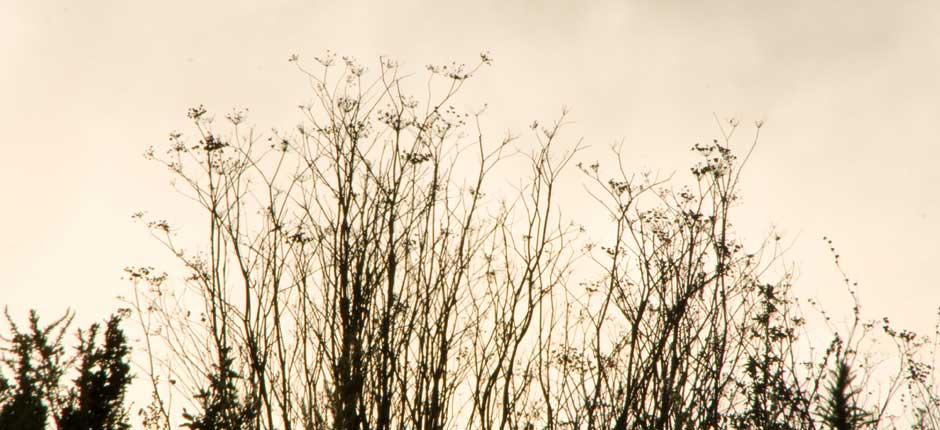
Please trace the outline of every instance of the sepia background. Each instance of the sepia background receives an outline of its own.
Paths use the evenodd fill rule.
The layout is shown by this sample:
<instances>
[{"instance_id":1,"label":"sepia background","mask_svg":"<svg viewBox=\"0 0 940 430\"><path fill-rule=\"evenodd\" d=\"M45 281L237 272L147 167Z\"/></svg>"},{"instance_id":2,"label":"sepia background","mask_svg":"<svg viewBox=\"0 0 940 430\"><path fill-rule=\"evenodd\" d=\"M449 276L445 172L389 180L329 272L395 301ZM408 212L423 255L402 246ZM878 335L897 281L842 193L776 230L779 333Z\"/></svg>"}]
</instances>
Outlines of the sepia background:
<instances>
[{"instance_id":1,"label":"sepia background","mask_svg":"<svg viewBox=\"0 0 940 430\"><path fill-rule=\"evenodd\" d=\"M935 265L940 261L940 149L940 7L929 1L732 2L684 1L539 2L531 1L397 2L245 1L63 1L7 0L0 3L0 244L1 303L20 318L33 307L49 318L71 307L82 324L109 315L132 286L121 278L124 266L170 264L166 253L130 215L142 210L193 231L199 228L188 201L172 190L166 170L142 157L147 147L164 145L169 131L191 132L185 109L200 104L221 115L235 108L249 108L248 121L260 131L290 127L301 118L295 107L312 98L303 76L287 60L294 53L308 60L328 49L355 57L374 69L380 54L398 59L404 70L420 74L428 63L475 62L480 51L490 51L496 62L465 88L462 108L488 103L486 126L491 130L523 132L532 120L551 121L567 105L573 123L564 131L572 144L580 137L594 149L621 143L630 167L676 175L677 184L687 179L691 145L720 136L715 119L740 118L738 148L749 146L756 121L764 121L760 142L745 172L739 229L756 244L775 226L790 247L785 260L797 266L797 294L826 301L843 300L845 292L823 236L833 237L846 272L860 284L858 290L867 316L888 316L900 326L922 330L934 321L940 301ZM592 215L571 207L570 216L589 221Z\"/></svg>"}]
</instances>

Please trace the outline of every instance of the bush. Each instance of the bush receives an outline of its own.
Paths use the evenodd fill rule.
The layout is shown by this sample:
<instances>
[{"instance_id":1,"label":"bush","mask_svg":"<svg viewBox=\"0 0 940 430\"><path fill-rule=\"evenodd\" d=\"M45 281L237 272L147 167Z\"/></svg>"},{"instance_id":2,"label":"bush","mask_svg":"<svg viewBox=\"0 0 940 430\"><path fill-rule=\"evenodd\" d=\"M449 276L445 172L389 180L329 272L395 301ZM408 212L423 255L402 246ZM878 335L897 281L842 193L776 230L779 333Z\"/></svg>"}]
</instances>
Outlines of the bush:
<instances>
[{"instance_id":1,"label":"bush","mask_svg":"<svg viewBox=\"0 0 940 430\"><path fill-rule=\"evenodd\" d=\"M119 323L126 314L122 312L114 315L108 320L104 334L104 345L97 345L99 325L94 323L86 332L78 331L79 346L73 355L66 352L63 338L74 316L68 313L47 326L41 326L37 312L30 311L27 330L20 330L7 313L12 336L5 351L4 364L16 375L12 384L0 375L0 429L45 429L50 417L58 430L118 430L130 428L124 404L124 396L131 378L128 360L130 351ZM63 376L72 371L78 374L70 387L62 383Z\"/></svg>"}]
</instances>

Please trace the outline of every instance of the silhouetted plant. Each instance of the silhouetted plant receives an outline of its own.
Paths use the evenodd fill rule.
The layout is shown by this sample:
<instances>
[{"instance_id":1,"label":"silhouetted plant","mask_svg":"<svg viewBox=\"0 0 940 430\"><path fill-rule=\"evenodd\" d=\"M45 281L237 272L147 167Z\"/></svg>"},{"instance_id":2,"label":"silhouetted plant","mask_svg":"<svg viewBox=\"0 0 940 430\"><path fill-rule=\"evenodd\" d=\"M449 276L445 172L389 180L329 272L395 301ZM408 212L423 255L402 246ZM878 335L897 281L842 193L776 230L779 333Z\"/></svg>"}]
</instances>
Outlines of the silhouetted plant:
<instances>
[{"instance_id":1,"label":"silhouetted plant","mask_svg":"<svg viewBox=\"0 0 940 430\"><path fill-rule=\"evenodd\" d=\"M812 403L812 389L804 387L795 371L795 366L791 359L794 346L797 340L797 331L803 324L802 318L791 314L791 299L785 295L788 289L777 285L766 284L755 286L759 292L759 305L753 318L747 341L751 346L746 354L744 374L736 383L743 390L746 406L743 410L731 415L730 420L733 429L791 430L812 428L813 419L810 410Z\"/></svg>"},{"instance_id":2,"label":"silhouetted plant","mask_svg":"<svg viewBox=\"0 0 940 430\"><path fill-rule=\"evenodd\" d=\"M233 361L229 354L228 349L223 349L219 355L219 362L215 367L215 371L210 374L208 387L202 389L194 397L199 403L201 410L194 415L188 412L184 412L183 416L185 420L183 426L195 430L241 430L258 429L258 404L250 395L243 398L239 393L235 381L240 378L233 368Z\"/></svg>"},{"instance_id":3,"label":"silhouetted plant","mask_svg":"<svg viewBox=\"0 0 940 430\"><path fill-rule=\"evenodd\" d=\"M46 429L52 423L57 430L129 430L124 404L124 394L130 381L129 350L124 334L119 326L123 313L112 316L107 325L102 346L97 345L99 325L94 323L86 332L79 331L79 345L74 354L67 353L63 338L73 318L71 311L49 325L41 326L37 312L31 310L28 320L28 328L22 331L7 313L7 319L13 336L5 341L10 345L4 349L4 363L15 375L12 383L0 375L0 429ZM61 384L64 375L73 371L78 373L72 387Z\"/></svg>"},{"instance_id":4,"label":"silhouetted plant","mask_svg":"<svg viewBox=\"0 0 940 430\"><path fill-rule=\"evenodd\" d=\"M858 406L856 400L859 390L853 386L854 375L848 363L844 359L838 361L831 375L831 380L827 390L827 397L820 413L823 423L833 430L857 430L872 423L871 415Z\"/></svg>"},{"instance_id":5,"label":"silhouetted plant","mask_svg":"<svg viewBox=\"0 0 940 430\"><path fill-rule=\"evenodd\" d=\"M903 365L901 369L901 379L904 383L905 393L901 397L901 403L905 410L910 414L908 424L913 430L940 430L940 386L936 369L938 358L937 354L940 350L940 311L938 317L932 332L928 335L919 335L907 330L899 330L892 327L888 317L882 320L882 328L887 336L894 342Z\"/></svg>"},{"instance_id":6,"label":"silhouetted plant","mask_svg":"<svg viewBox=\"0 0 940 430\"><path fill-rule=\"evenodd\" d=\"M104 334L104 343L99 346L96 339L99 331L99 324L94 324L85 332L79 332L80 344L77 351L79 376L74 380L74 387L69 390L69 396L58 423L59 430L123 430L131 428L124 403L125 392L131 379L127 340L120 326L123 316L117 313L108 320Z\"/></svg>"},{"instance_id":7,"label":"silhouetted plant","mask_svg":"<svg viewBox=\"0 0 940 430\"><path fill-rule=\"evenodd\" d=\"M68 313L44 327L40 324L39 316L35 311L31 311L28 318L28 328L22 331L7 312L6 315L12 336L7 342L11 345L4 350L8 354L3 361L15 375L13 384L6 384L5 391L10 392L5 396L5 402L0 407L0 428L31 430L45 429L50 415L55 418L61 406L62 394L59 385L59 380L68 366L62 341L63 336L71 322L73 315Z\"/></svg>"},{"instance_id":8,"label":"silhouetted plant","mask_svg":"<svg viewBox=\"0 0 940 430\"><path fill-rule=\"evenodd\" d=\"M804 360L803 321L795 305L788 270L774 280L769 273L780 257L779 235L751 247L736 235L733 222L743 168L757 142L761 122L742 160L731 147L738 121L720 121L721 138L692 148L700 157L685 186L675 187L669 178L628 173L620 149L602 163L576 163L590 183L586 190L609 221L606 235L581 244L585 228L563 218L557 195L563 172L583 147L557 148L566 114L550 125L531 124L534 149L526 152L528 171L522 187L508 199L488 198L488 181L514 137L487 141L480 125L481 112L463 113L453 106L453 98L479 68L492 60L485 53L477 66L428 66L427 99L414 99L396 63L383 58L373 78L354 59L329 55L314 59L324 68L319 74L300 69L311 81L315 101L300 107L305 121L290 133L274 132L265 140L246 127L241 111L226 116L232 132L220 133L204 106L189 109L195 132L194 142L172 132L168 151L148 150L147 157L166 166L206 215L204 251L184 250L175 239L178 230L160 218L145 224L183 265L186 300L166 275L149 267L127 268L128 278L138 286L132 299L144 331L154 403L144 414L152 426L170 428L169 394L181 392L198 402L201 411L183 415L189 428L386 430L471 428L487 430L562 429L817 429L821 386L828 364L860 341L850 333L844 351L831 342L823 356Z\"/></svg>"},{"instance_id":9,"label":"silhouetted plant","mask_svg":"<svg viewBox=\"0 0 940 430\"><path fill-rule=\"evenodd\" d=\"M49 410L43 401L43 395L32 359L33 347L32 340L28 335L17 333L12 340L13 346L10 352L16 357L7 362L16 371L15 383L12 387L5 384L5 391L13 391L5 396L5 402L0 409L0 428L31 430L41 430L45 428Z\"/></svg>"}]
</instances>

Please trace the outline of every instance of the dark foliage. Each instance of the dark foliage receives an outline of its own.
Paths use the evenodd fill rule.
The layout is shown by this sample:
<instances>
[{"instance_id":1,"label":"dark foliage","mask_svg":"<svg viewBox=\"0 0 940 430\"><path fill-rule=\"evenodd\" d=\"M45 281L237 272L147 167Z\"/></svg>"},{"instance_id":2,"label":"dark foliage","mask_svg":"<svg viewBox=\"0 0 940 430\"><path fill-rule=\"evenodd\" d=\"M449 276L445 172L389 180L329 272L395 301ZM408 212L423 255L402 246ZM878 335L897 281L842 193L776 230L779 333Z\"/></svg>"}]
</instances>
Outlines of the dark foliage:
<instances>
[{"instance_id":1,"label":"dark foliage","mask_svg":"<svg viewBox=\"0 0 940 430\"><path fill-rule=\"evenodd\" d=\"M856 430L864 427L871 423L871 415L857 405L856 398L859 393L858 389L853 387L854 377L850 365L844 360L840 360L831 374L832 379L827 391L828 396L826 402L822 407L821 418L826 426L834 430Z\"/></svg>"},{"instance_id":2,"label":"dark foliage","mask_svg":"<svg viewBox=\"0 0 940 430\"><path fill-rule=\"evenodd\" d=\"M56 406L58 380L63 372L64 349L62 345L63 335L71 321L72 316L67 314L45 327L40 326L39 317L35 311L31 311L28 320L29 327L22 331L7 313L7 319L11 328L11 338L5 339L9 345L5 349L4 363L15 375L13 383L9 383L5 380L0 385L2 404L0 408L0 428L5 429L41 430L46 428L46 423L51 411L50 406Z\"/></svg>"},{"instance_id":3,"label":"dark foliage","mask_svg":"<svg viewBox=\"0 0 940 430\"><path fill-rule=\"evenodd\" d=\"M95 341L100 327L97 323L90 327L86 335L80 332L79 337L78 358L80 356L79 375L74 382L74 388L70 391L68 405L64 408L59 424L59 430L84 430L88 429L121 430L130 428L124 402L126 389L131 379L130 366L127 361L129 350L126 337L120 328L121 316L113 315L108 322L104 334L104 344L99 346Z\"/></svg>"},{"instance_id":4,"label":"dark foliage","mask_svg":"<svg viewBox=\"0 0 940 430\"><path fill-rule=\"evenodd\" d=\"M250 398L241 400L236 384L240 376L233 368L233 361L227 348L223 348L219 354L219 362L215 367L215 371L209 375L209 386L203 389L195 396L200 405L201 412L196 415L185 412L183 417L186 421L183 426L195 430L225 430L254 429L258 428L256 421L258 414L257 403Z\"/></svg>"},{"instance_id":5,"label":"dark foliage","mask_svg":"<svg viewBox=\"0 0 940 430\"><path fill-rule=\"evenodd\" d=\"M125 336L119 325L121 320L120 314L111 317L104 334L104 344L99 346L96 339L99 329L99 324L92 325L87 332L78 331L80 344L74 355L67 355L63 340L73 316L70 312L47 326L40 325L38 313L30 311L28 329L22 331L7 314L12 336L6 342L4 364L15 375L12 382L0 375L0 429L44 430L53 421L57 430L125 430L130 428L123 405L126 388L130 382L129 349ZM60 384L64 375L73 370L79 372L71 387Z\"/></svg>"},{"instance_id":6,"label":"dark foliage","mask_svg":"<svg viewBox=\"0 0 940 430\"><path fill-rule=\"evenodd\" d=\"M48 409L43 402L42 395L36 376L37 371L31 359L32 345L32 338L28 335L17 333L12 340L13 346L10 351L16 357L6 362L11 367L16 369L15 385L11 386L5 381L2 387L5 401L0 412L0 428L8 429L41 430L45 428L45 424L48 414Z\"/></svg>"}]
</instances>

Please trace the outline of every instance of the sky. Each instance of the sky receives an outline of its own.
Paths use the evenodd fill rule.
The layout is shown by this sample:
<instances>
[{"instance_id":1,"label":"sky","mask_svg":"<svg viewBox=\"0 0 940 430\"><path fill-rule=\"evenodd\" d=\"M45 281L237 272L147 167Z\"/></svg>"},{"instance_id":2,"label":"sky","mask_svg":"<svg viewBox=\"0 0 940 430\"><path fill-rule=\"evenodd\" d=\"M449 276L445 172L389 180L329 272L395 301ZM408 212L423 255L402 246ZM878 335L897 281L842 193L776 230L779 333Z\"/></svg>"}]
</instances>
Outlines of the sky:
<instances>
[{"instance_id":1,"label":"sky","mask_svg":"<svg viewBox=\"0 0 940 430\"><path fill-rule=\"evenodd\" d=\"M296 106L312 98L306 80L287 60L294 53L305 61L328 50L357 57L374 69L381 54L398 59L403 68L420 74L429 63L473 62L480 51L489 51L496 62L466 87L467 101L488 103L487 126L523 132L532 120L550 121L567 105L572 122L564 134L599 149L621 142L630 167L684 175L691 159L690 146L719 136L714 117L741 119L740 149L748 145L754 121L764 121L759 144L745 172L738 227L755 241L775 226L792 245L785 259L798 267L797 293L835 304L846 298L823 236L834 238L845 270L856 282L865 312L874 317L887 316L904 327L923 328L935 320L940 294L933 265L940 260L940 149L940 4L928 1L595 1L413 1L382 2L289 0L124 1L6 0L0 3L0 115L0 303L18 316L35 307L50 317L71 307L81 322L99 320L121 305L116 296L130 294L130 284L121 278L124 266L168 264L167 255L129 215L140 210L172 220L187 220L187 202L170 188L168 171L142 158L146 147L164 145L169 131L190 131L185 109L201 104L218 113L248 107L249 121L260 130L290 127L300 119Z\"/></svg>"}]
</instances>

